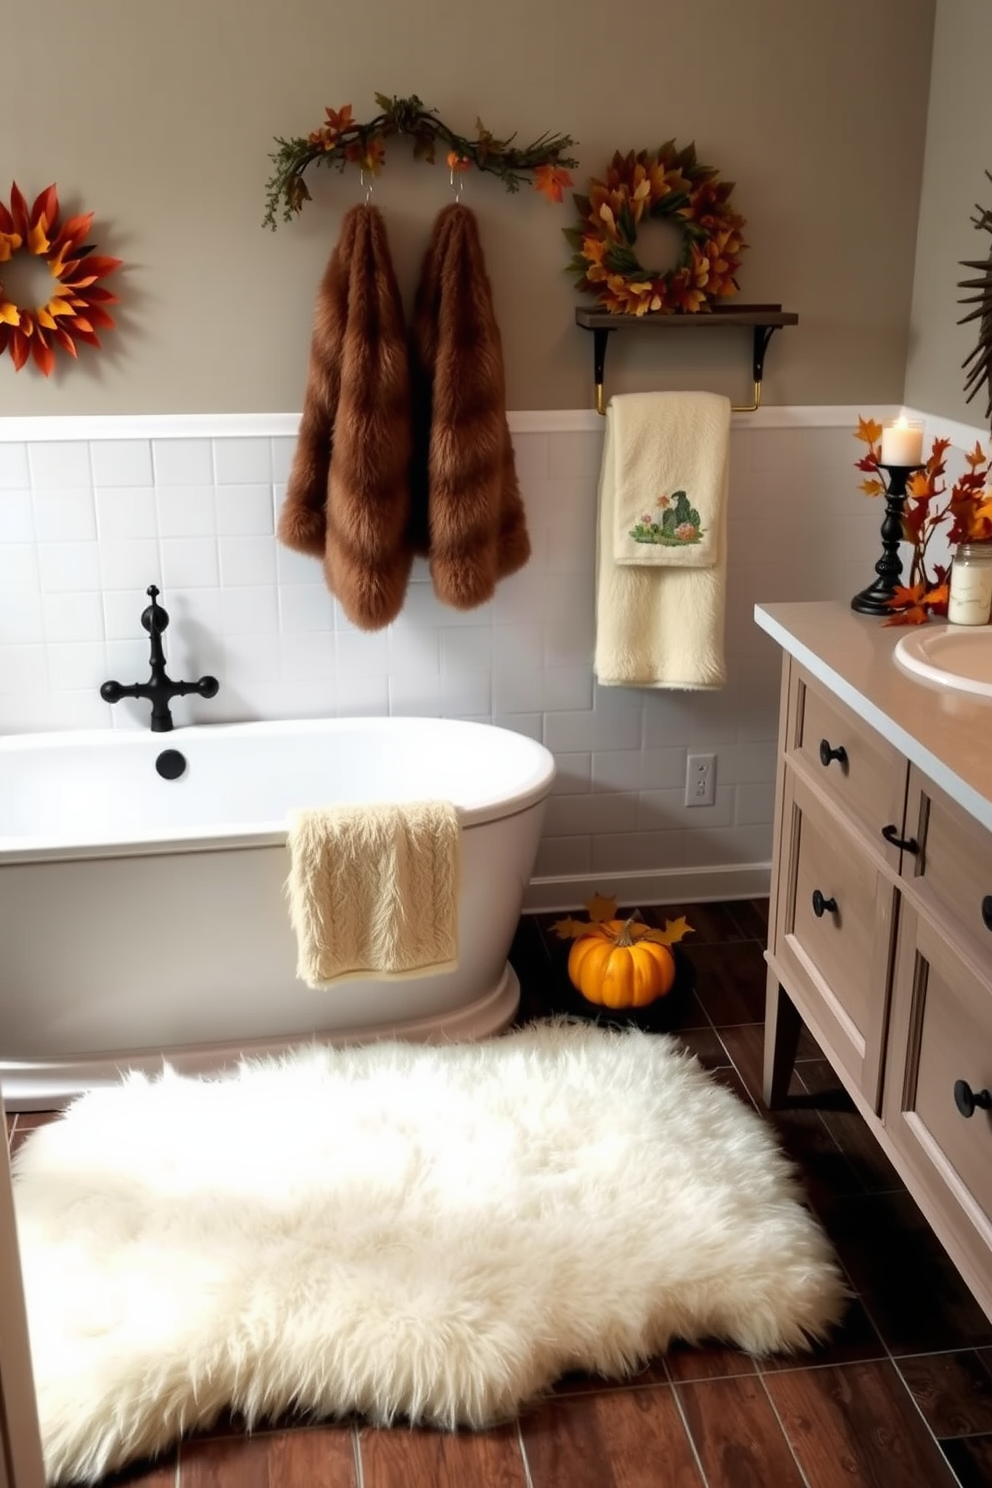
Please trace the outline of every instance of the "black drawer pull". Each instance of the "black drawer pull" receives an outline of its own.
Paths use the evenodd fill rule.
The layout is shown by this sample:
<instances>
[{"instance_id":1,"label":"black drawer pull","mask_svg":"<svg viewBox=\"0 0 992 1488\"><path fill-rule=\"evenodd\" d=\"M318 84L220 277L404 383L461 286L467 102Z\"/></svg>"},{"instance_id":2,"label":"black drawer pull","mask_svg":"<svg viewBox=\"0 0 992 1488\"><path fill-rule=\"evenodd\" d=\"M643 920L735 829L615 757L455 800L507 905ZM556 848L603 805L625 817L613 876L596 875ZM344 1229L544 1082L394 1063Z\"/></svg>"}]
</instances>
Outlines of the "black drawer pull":
<instances>
[{"instance_id":1,"label":"black drawer pull","mask_svg":"<svg viewBox=\"0 0 992 1488\"><path fill-rule=\"evenodd\" d=\"M817 918L822 917L825 912L835 913L837 910L837 903L836 899L832 897L826 899L819 889L815 889L812 894L812 905L813 911Z\"/></svg>"},{"instance_id":2,"label":"black drawer pull","mask_svg":"<svg viewBox=\"0 0 992 1488\"><path fill-rule=\"evenodd\" d=\"M832 760L836 760L845 769L848 762L847 752L843 746L832 748L828 740L824 738L819 743L819 757L821 764L825 767L829 766Z\"/></svg>"},{"instance_id":3,"label":"black drawer pull","mask_svg":"<svg viewBox=\"0 0 992 1488\"><path fill-rule=\"evenodd\" d=\"M920 845L915 838L904 839L899 837L897 827L892 824L881 827L881 834L887 842L899 849L915 855L920 852ZM990 896L990 914L992 914L992 896Z\"/></svg>"},{"instance_id":4,"label":"black drawer pull","mask_svg":"<svg viewBox=\"0 0 992 1488\"><path fill-rule=\"evenodd\" d=\"M963 1117L969 1118L973 1115L976 1108L988 1109L992 1108L992 1093L985 1089L975 1093L965 1080L956 1080L954 1087L954 1098L957 1109Z\"/></svg>"},{"instance_id":5,"label":"black drawer pull","mask_svg":"<svg viewBox=\"0 0 992 1488\"><path fill-rule=\"evenodd\" d=\"M982 899L981 908L981 915L986 928L992 931L992 895L987 895Z\"/></svg>"}]
</instances>

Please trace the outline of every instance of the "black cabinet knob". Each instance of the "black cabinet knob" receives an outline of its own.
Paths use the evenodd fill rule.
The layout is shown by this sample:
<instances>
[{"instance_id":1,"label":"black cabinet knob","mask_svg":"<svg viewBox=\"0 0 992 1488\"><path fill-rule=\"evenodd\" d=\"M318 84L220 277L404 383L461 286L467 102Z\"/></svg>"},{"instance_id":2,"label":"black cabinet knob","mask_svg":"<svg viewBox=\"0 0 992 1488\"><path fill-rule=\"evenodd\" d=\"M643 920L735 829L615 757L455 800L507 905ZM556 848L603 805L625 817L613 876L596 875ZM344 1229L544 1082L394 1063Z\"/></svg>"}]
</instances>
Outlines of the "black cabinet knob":
<instances>
[{"instance_id":1,"label":"black cabinet knob","mask_svg":"<svg viewBox=\"0 0 992 1488\"><path fill-rule=\"evenodd\" d=\"M818 918L822 917L825 912L835 913L837 910L837 901L834 897L826 898L819 889L815 889L812 894L812 906L814 914Z\"/></svg>"},{"instance_id":2,"label":"black cabinet knob","mask_svg":"<svg viewBox=\"0 0 992 1488\"><path fill-rule=\"evenodd\" d=\"M899 849L915 855L920 852L920 846L916 838L903 839L898 834L898 829L893 823L881 827L881 834L886 841ZM990 908L992 908L992 899L990 899Z\"/></svg>"},{"instance_id":3,"label":"black cabinet knob","mask_svg":"<svg viewBox=\"0 0 992 1488\"><path fill-rule=\"evenodd\" d=\"M969 1084L963 1080L957 1080L954 1085L954 1100L958 1111L964 1118L969 1118L973 1115L976 1108L987 1109L992 1108L992 1094L986 1088L978 1092L973 1092Z\"/></svg>"},{"instance_id":4,"label":"black cabinet knob","mask_svg":"<svg viewBox=\"0 0 992 1488\"><path fill-rule=\"evenodd\" d=\"M829 766L832 760L836 760L842 767L846 767L848 760L845 748L841 746L833 748L826 738L820 740L819 749L819 757L821 764L825 767Z\"/></svg>"}]
</instances>

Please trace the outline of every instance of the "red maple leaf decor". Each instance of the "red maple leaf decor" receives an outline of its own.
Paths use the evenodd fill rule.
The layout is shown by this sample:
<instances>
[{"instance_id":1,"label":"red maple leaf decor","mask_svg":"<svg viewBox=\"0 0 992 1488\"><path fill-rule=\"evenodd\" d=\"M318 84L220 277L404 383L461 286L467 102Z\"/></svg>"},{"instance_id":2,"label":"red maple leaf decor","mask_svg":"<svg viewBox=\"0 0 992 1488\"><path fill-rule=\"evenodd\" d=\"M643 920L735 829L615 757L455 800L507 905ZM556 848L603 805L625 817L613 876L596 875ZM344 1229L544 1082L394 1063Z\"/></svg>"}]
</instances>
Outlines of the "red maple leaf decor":
<instances>
[{"instance_id":1,"label":"red maple leaf decor","mask_svg":"<svg viewBox=\"0 0 992 1488\"><path fill-rule=\"evenodd\" d=\"M98 329L111 329L115 324L106 307L119 299L98 282L121 266L121 259L96 254L94 245L85 243L94 213L75 215L62 222L56 185L50 185L38 195L31 208L15 182L12 186L10 208L0 201L0 357L8 350L16 370L21 370L30 358L46 377L52 375L58 348L77 358L79 342L99 347ZM14 303L4 291L4 266L24 252L47 264L53 283L46 303L28 307Z\"/></svg>"}]
</instances>

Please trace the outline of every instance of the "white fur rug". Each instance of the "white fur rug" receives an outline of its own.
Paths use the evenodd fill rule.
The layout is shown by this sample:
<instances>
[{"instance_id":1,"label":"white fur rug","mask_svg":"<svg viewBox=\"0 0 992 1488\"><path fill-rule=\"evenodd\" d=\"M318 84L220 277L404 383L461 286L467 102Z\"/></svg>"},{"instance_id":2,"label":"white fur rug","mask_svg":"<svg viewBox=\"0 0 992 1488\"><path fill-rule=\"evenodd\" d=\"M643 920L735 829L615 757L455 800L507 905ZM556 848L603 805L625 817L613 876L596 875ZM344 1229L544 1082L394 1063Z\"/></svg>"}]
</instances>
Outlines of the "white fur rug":
<instances>
[{"instance_id":1,"label":"white fur rug","mask_svg":"<svg viewBox=\"0 0 992 1488\"><path fill-rule=\"evenodd\" d=\"M15 1158L15 1187L39 1405L50 1481L93 1480L233 1408L255 1423L293 1407L327 1416L357 1411L383 1424L401 1417L445 1427L485 1425L506 1417L571 1368L621 1375L677 1338L723 1337L752 1352L800 1349L840 1319L846 1293L826 1238L807 1209L769 1129L668 1037L555 1022L475 1045L429 1047L391 1042L360 1048L307 1048L287 1058L253 1062L229 1079L128 1076L121 1086L81 1097L59 1121L32 1133Z\"/></svg>"}]
</instances>

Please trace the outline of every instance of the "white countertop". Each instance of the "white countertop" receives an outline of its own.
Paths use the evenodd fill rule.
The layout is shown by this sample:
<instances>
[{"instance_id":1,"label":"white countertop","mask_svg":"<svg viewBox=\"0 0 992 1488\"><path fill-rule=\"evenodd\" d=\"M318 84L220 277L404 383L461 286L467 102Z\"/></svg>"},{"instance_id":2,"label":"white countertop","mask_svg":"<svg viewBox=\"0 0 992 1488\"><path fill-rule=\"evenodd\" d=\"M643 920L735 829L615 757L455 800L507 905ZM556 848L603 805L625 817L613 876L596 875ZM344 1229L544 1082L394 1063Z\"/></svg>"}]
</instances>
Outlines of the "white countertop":
<instances>
[{"instance_id":1,"label":"white countertop","mask_svg":"<svg viewBox=\"0 0 992 1488\"><path fill-rule=\"evenodd\" d=\"M977 820L992 831L992 699L936 685L901 668L892 653L905 628L885 625L880 618L858 614L842 601L771 603L754 607L757 624L857 714L892 743Z\"/></svg>"}]
</instances>

